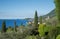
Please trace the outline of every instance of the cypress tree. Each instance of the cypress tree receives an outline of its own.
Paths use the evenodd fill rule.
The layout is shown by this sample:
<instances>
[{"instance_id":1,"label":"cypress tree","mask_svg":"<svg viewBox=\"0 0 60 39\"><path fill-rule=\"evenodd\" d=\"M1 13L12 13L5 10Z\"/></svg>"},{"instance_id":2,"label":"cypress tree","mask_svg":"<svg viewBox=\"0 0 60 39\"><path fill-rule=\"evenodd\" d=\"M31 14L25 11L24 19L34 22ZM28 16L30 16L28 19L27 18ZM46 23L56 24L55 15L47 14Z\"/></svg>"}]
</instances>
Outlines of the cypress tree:
<instances>
[{"instance_id":1,"label":"cypress tree","mask_svg":"<svg viewBox=\"0 0 60 39\"><path fill-rule=\"evenodd\" d=\"M14 21L14 31L16 32L17 31L16 28L16 21Z\"/></svg>"},{"instance_id":2,"label":"cypress tree","mask_svg":"<svg viewBox=\"0 0 60 39\"><path fill-rule=\"evenodd\" d=\"M38 18L37 11L35 11L34 23L34 26L37 27L38 25Z\"/></svg>"},{"instance_id":3,"label":"cypress tree","mask_svg":"<svg viewBox=\"0 0 60 39\"><path fill-rule=\"evenodd\" d=\"M60 24L60 0L55 0L55 2L56 10L55 8L56 14L59 22Z\"/></svg>"},{"instance_id":4,"label":"cypress tree","mask_svg":"<svg viewBox=\"0 0 60 39\"><path fill-rule=\"evenodd\" d=\"M42 24L42 16L40 16L40 24Z\"/></svg>"},{"instance_id":5,"label":"cypress tree","mask_svg":"<svg viewBox=\"0 0 60 39\"><path fill-rule=\"evenodd\" d=\"M2 26L2 32L6 32L6 25L5 21L3 21Z\"/></svg>"}]
</instances>

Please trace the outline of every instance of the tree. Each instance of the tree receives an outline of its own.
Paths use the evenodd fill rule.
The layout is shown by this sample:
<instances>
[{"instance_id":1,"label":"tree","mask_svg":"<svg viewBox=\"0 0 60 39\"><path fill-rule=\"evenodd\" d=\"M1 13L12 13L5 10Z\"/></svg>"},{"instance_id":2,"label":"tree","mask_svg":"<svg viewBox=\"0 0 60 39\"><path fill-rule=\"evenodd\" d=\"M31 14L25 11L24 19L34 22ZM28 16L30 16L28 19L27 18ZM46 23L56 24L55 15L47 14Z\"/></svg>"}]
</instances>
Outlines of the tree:
<instances>
[{"instance_id":1,"label":"tree","mask_svg":"<svg viewBox=\"0 0 60 39\"><path fill-rule=\"evenodd\" d=\"M40 36L44 36L44 25L42 23L42 16L40 16L40 23L38 29L38 31Z\"/></svg>"},{"instance_id":2,"label":"tree","mask_svg":"<svg viewBox=\"0 0 60 39\"><path fill-rule=\"evenodd\" d=\"M2 32L6 32L6 25L5 21L3 21L2 26Z\"/></svg>"},{"instance_id":3,"label":"tree","mask_svg":"<svg viewBox=\"0 0 60 39\"><path fill-rule=\"evenodd\" d=\"M38 25L38 18L37 11L35 11L34 23L34 26L37 27Z\"/></svg>"},{"instance_id":4,"label":"tree","mask_svg":"<svg viewBox=\"0 0 60 39\"><path fill-rule=\"evenodd\" d=\"M42 16L40 16L40 24L42 24Z\"/></svg>"},{"instance_id":5,"label":"tree","mask_svg":"<svg viewBox=\"0 0 60 39\"><path fill-rule=\"evenodd\" d=\"M32 31L33 34L36 35L38 34L38 18L37 11L35 11L34 23L34 29Z\"/></svg>"},{"instance_id":6,"label":"tree","mask_svg":"<svg viewBox=\"0 0 60 39\"><path fill-rule=\"evenodd\" d=\"M59 24L60 22L60 0L55 0L56 12L56 14L58 18Z\"/></svg>"},{"instance_id":7,"label":"tree","mask_svg":"<svg viewBox=\"0 0 60 39\"><path fill-rule=\"evenodd\" d=\"M16 28L16 21L14 21L14 31L16 32L17 31Z\"/></svg>"},{"instance_id":8,"label":"tree","mask_svg":"<svg viewBox=\"0 0 60 39\"><path fill-rule=\"evenodd\" d=\"M45 25L47 24L43 24L42 21L42 16L40 16L40 23L38 28L39 36L41 36L41 39L47 39L48 31L49 31L49 27L47 26Z\"/></svg>"}]
</instances>

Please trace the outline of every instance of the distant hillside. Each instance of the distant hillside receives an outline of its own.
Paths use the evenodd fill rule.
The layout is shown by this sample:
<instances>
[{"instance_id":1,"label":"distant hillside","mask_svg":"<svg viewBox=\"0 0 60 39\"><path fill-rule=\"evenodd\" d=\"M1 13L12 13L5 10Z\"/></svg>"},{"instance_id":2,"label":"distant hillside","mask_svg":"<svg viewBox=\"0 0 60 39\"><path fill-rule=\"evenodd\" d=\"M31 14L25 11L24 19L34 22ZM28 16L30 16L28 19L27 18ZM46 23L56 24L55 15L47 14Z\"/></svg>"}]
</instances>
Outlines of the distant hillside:
<instances>
[{"instance_id":1,"label":"distant hillside","mask_svg":"<svg viewBox=\"0 0 60 39\"><path fill-rule=\"evenodd\" d=\"M26 18L24 19L29 21L27 22L31 22L35 19L31 18Z\"/></svg>"},{"instance_id":2,"label":"distant hillside","mask_svg":"<svg viewBox=\"0 0 60 39\"><path fill-rule=\"evenodd\" d=\"M55 9L53 10L49 13L43 16L43 18L47 18L49 16L51 18L56 16L55 11Z\"/></svg>"},{"instance_id":3,"label":"distant hillside","mask_svg":"<svg viewBox=\"0 0 60 39\"><path fill-rule=\"evenodd\" d=\"M49 17L50 18L56 18L55 9L53 10L47 14L45 15L43 15L43 19L45 19ZM24 18L29 21L33 21L35 19L31 18ZM40 20L40 17L39 18ZM39 21L39 20L38 19L38 21Z\"/></svg>"}]
</instances>

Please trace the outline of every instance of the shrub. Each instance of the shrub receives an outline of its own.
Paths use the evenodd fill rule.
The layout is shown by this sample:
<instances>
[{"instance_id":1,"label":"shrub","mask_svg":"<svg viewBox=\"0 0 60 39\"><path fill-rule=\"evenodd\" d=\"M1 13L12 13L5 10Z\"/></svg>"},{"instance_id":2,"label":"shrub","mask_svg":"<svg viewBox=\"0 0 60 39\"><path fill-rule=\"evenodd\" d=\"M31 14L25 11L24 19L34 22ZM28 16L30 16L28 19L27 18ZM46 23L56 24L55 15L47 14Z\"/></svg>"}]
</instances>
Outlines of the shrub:
<instances>
[{"instance_id":1,"label":"shrub","mask_svg":"<svg viewBox=\"0 0 60 39\"><path fill-rule=\"evenodd\" d=\"M38 30L40 36L44 36L44 27L46 27L42 24L40 24Z\"/></svg>"},{"instance_id":2,"label":"shrub","mask_svg":"<svg viewBox=\"0 0 60 39\"><path fill-rule=\"evenodd\" d=\"M7 32L9 32L13 31L13 29L10 25L7 30Z\"/></svg>"},{"instance_id":3,"label":"shrub","mask_svg":"<svg viewBox=\"0 0 60 39\"><path fill-rule=\"evenodd\" d=\"M60 35L59 34L56 38L56 39L60 39Z\"/></svg>"}]
</instances>

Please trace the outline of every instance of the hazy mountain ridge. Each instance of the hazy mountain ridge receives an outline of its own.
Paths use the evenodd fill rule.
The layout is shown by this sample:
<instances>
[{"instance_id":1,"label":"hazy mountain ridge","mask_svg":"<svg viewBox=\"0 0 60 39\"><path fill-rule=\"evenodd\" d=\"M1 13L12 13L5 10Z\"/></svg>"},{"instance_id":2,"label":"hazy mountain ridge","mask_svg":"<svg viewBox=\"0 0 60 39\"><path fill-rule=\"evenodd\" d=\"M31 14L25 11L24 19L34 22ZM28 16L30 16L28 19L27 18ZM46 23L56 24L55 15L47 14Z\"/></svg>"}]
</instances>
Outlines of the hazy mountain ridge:
<instances>
[{"instance_id":1,"label":"hazy mountain ridge","mask_svg":"<svg viewBox=\"0 0 60 39\"><path fill-rule=\"evenodd\" d=\"M49 16L51 18L56 16L55 11L55 9L53 10L47 14L43 16L43 18L47 18Z\"/></svg>"},{"instance_id":2,"label":"hazy mountain ridge","mask_svg":"<svg viewBox=\"0 0 60 39\"><path fill-rule=\"evenodd\" d=\"M55 11L55 9L52 10L52 11L47 14L42 16L44 20L45 19L49 17L50 18L54 18L56 16ZM26 20L28 20L32 22L34 19L32 18L26 18ZM40 17L39 15L38 20L39 22Z\"/></svg>"}]
</instances>

